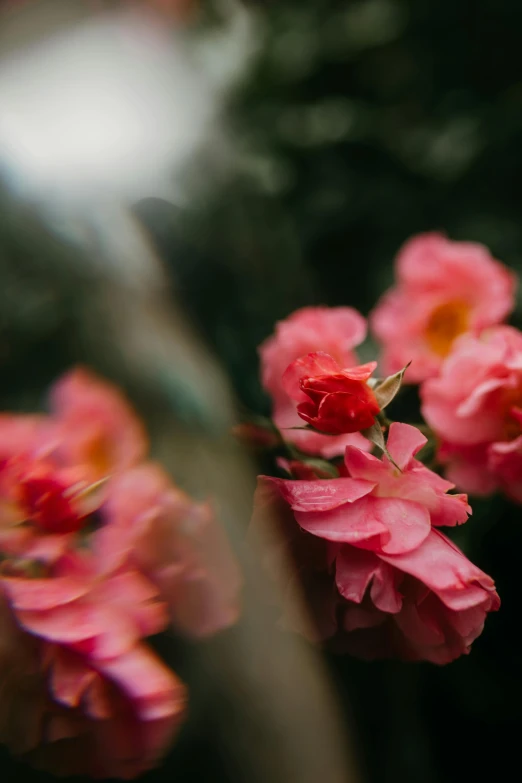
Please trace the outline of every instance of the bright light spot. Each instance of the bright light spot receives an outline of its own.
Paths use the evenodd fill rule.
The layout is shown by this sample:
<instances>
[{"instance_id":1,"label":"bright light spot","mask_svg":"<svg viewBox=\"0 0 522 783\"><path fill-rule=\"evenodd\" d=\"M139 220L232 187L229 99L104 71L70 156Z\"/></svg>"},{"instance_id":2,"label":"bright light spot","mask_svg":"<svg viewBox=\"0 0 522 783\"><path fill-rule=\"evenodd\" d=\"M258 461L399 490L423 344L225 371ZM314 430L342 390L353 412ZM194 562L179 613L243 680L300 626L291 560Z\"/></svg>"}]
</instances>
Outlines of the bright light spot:
<instances>
[{"instance_id":1,"label":"bright light spot","mask_svg":"<svg viewBox=\"0 0 522 783\"><path fill-rule=\"evenodd\" d=\"M81 201L104 198L132 199L164 192L177 169L185 165L204 142L214 125L218 100L211 82L193 62L184 40L175 40L148 20L128 15L96 20L0 62L0 166L17 192L35 198Z\"/></svg>"}]
</instances>

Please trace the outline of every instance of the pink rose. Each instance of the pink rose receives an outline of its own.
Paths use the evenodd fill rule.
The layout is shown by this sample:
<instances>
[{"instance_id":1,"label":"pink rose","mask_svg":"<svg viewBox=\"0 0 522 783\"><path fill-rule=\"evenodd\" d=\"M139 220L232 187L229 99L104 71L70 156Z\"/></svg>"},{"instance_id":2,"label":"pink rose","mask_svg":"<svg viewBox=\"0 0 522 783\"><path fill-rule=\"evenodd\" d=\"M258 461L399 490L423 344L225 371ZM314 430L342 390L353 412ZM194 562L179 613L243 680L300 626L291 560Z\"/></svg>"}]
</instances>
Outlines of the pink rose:
<instances>
[{"instance_id":1,"label":"pink rose","mask_svg":"<svg viewBox=\"0 0 522 783\"><path fill-rule=\"evenodd\" d=\"M401 473L385 458L381 461L352 447L347 449L346 462L350 476L337 479L290 481L261 477L257 488L253 527L270 525L266 511L276 518L277 529L267 549L267 564L279 579L286 601L286 622L313 639L326 640L335 649L367 657L390 657L446 663L468 651L473 640L481 633L487 611L497 610L499 603L492 580L471 564L448 539L430 525L464 522L469 511L465 497L445 494L451 486L412 457L425 440L412 426L397 424L391 426L388 448ZM303 589L314 623L309 629L295 613L295 599Z\"/></svg>"},{"instance_id":2,"label":"pink rose","mask_svg":"<svg viewBox=\"0 0 522 783\"><path fill-rule=\"evenodd\" d=\"M69 552L35 574L28 571L5 570L0 577L0 586L7 597L21 627L42 639L67 646L71 650L85 654L92 660L101 660L124 654L143 638L163 631L169 622L166 609L154 584L136 570L124 567L108 575L99 575L95 558L88 554Z\"/></svg>"},{"instance_id":3,"label":"pink rose","mask_svg":"<svg viewBox=\"0 0 522 783\"><path fill-rule=\"evenodd\" d=\"M397 284L384 295L372 313L370 321L372 330L383 347L381 371L385 374L395 372L411 361L407 379L410 383L420 382L435 375L459 335L468 331L478 334L487 327L500 323L514 307L516 276L491 256L487 248L477 243L454 242L439 234L429 233L413 237L403 246L396 260Z\"/></svg>"},{"instance_id":4,"label":"pink rose","mask_svg":"<svg viewBox=\"0 0 522 783\"><path fill-rule=\"evenodd\" d=\"M372 426L380 409L379 403L367 382L376 366L376 362L345 369L341 368L333 358L324 352L317 352L301 357L288 366L283 376L283 387L289 397L297 402L297 413L306 422L318 430L333 435L359 432Z\"/></svg>"},{"instance_id":5,"label":"pink rose","mask_svg":"<svg viewBox=\"0 0 522 783\"><path fill-rule=\"evenodd\" d=\"M47 561L17 558L17 542L13 537L8 548L4 545L3 573L0 577L0 599L5 607L3 621L10 629L10 643L27 662L23 681L31 686L31 698L24 701L23 682L10 703L4 704L6 724L12 720L16 710L32 725L40 715L39 727L47 726L45 734L34 731L30 742L21 746L17 734L0 736L16 752L30 753L31 760L44 767L67 774L86 773L93 777L134 777L155 765L172 739L185 710L185 688L175 676L140 640L166 628L168 617L155 585L136 570L122 568L110 574L100 574L92 552L63 552L61 547L47 548ZM6 661L0 656L0 677L10 676ZM32 563L39 566L36 572L31 567Z\"/></svg>"},{"instance_id":6,"label":"pink rose","mask_svg":"<svg viewBox=\"0 0 522 783\"><path fill-rule=\"evenodd\" d=\"M114 777L130 779L155 766L172 740L185 710L186 695L184 686L144 644L133 645L125 654L114 658L96 661L83 654L23 632L16 621L16 615L0 592L0 742L38 766L60 775L86 775L96 778Z\"/></svg>"},{"instance_id":7,"label":"pink rose","mask_svg":"<svg viewBox=\"0 0 522 783\"><path fill-rule=\"evenodd\" d=\"M302 421L297 412L296 403L283 388L283 375L288 366L298 358L312 352L321 351L329 354L342 367L353 367L359 363L353 349L366 338L366 322L358 312L351 308L306 307L296 311L284 320L277 323L274 334L259 347L262 385L272 398L274 423L283 431L285 439L292 442L305 453L320 454L328 458L342 454L346 445L353 444L363 448L368 447L365 439L358 434L329 437L317 433L290 429L302 426Z\"/></svg>"},{"instance_id":8,"label":"pink rose","mask_svg":"<svg viewBox=\"0 0 522 783\"><path fill-rule=\"evenodd\" d=\"M522 333L510 326L499 326L486 331L479 338L468 334L460 338L443 364L438 378L431 379L421 386L422 409L425 419L442 442L438 455L454 482L468 491L479 494L487 494L498 488L517 501L522 501Z\"/></svg>"},{"instance_id":9,"label":"pink rose","mask_svg":"<svg viewBox=\"0 0 522 783\"><path fill-rule=\"evenodd\" d=\"M48 647L43 649L49 688L55 702L47 705L47 731L38 745L28 757L33 764L61 775L87 775L92 778L109 778L132 779L155 767L172 741L185 714L186 689L176 676L145 645L139 644L123 655L94 666L83 657L60 647Z\"/></svg>"},{"instance_id":10,"label":"pink rose","mask_svg":"<svg viewBox=\"0 0 522 783\"><path fill-rule=\"evenodd\" d=\"M282 496L291 507L300 526L309 533L329 541L348 543L388 554L397 554L414 550L429 534L432 526L451 526L465 522L471 510L464 495L446 494L454 486L427 468L413 457L428 440L416 428L406 424L395 423L390 426L387 448L398 468L393 465L386 456L380 459L352 446L347 447L345 458L348 477L311 481L278 479L265 477L265 481L277 485Z\"/></svg>"},{"instance_id":11,"label":"pink rose","mask_svg":"<svg viewBox=\"0 0 522 783\"><path fill-rule=\"evenodd\" d=\"M379 658L393 656L410 661L426 660L438 664L447 664L461 655L469 653L472 642L482 633L487 612L498 610L500 602L492 579L473 565L453 543L437 530L432 530L426 540L416 549L404 554L387 556L350 546L342 547L335 561L335 584L342 598L339 647L365 658Z\"/></svg>"},{"instance_id":12,"label":"pink rose","mask_svg":"<svg viewBox=\"0 0 522 783\"><path fill-rule=\"evenodd\" d=\"M101 504L107 480L112 476L138 463L146 456L148 445L143 426L126 400L115 387L84 370L78 369L64 375L53 387L50 394L52 411L50 416L0 415L0 527L30 521L31 525L51 533L66 533L78 530L86 524L86 517Z\"/></svg>"},{"instance_id":13,"label":"pink rose","mask_svg":"<svg viewBox=\"0 0 522 783\"><path fill-rule=\"evenodd\" d=\"M59 775L86 775L93 778L134 778L156 765L173 738L185 710L186 697L185 688L173 673L143 645L136 646L120 657L95 664L85 656L30 636L20 630L9 607L0 594L0 742L35 765Z\"/></svg>"},{"instance_id":14,"label":"pink rose","mask_svg":"<svg viewBox=\"0 0 522 783\"><path fill-rule=\"evenodd\" d=\"M68 465L83 467L93 481L131 467L146 457L148 449L148 441L143 426L130 405L118 389L108 382L100 379L84 369L76 369L65 374L51 389L50 400L52 420L56 429L56 444L57 458Z\"/></svg>"},{"instance_id":15,"label":"pink rose","mask_svg":"<svg viewBox=\"0 0 522 783\"><path fill-rule=\"evenodd\" d=\"M50 416L0 416L0 697L0 740L38 765L66 774L132 778L152 767L164 754L184 714L186 694L178 678L151 652L143 640L166 629L171 622L188 635L208 635L238 619L239 572L225 536L207 504L196 503L174 487L162 471L144 462L148 448L143 427L127 402L114 387L81 370L67 374L53 389Z\"/></svg>"}]
</instances>

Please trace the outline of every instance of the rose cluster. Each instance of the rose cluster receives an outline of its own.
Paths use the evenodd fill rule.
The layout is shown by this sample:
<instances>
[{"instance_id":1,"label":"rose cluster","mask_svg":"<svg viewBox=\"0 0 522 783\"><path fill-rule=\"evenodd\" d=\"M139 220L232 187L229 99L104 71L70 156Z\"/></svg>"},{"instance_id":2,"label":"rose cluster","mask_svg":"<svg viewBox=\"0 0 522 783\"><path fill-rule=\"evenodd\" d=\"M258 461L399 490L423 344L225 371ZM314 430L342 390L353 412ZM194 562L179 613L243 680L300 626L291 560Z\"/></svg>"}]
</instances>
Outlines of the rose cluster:
<instances>
[{"instance_id":1,"label":"rose cluster","mask_svg":"<svg viewBox=\"0 0 522 783\"><path fill-rule=\"evenodd\" d=\"M423 417L431 429L438 445L438 458L448 478L464 491L482 496L500 490L516 502L522 502L522 332L502 323L515 306L516 276L491 257L486 248L477 244L451 241L437 234L415 237L404 246L397 259L397 285L383 297L370 318L375 334L382 344L385 372L398 368L407 356L412 363L408 376L410 381L419 383Z\"/></svg>"},{"instance_id":2,"label":"rose cluster","mask_svg":"<svg viewBox=\"0 0 522 783\"><path fill-rule=\"evenodd\" d=\"M188 689L145 640L169 627L194 638L206 636L235 623L239 609L240 574L226 538L208 503L197 503L173 485L161 468L147 460L148 443L142 426L130 406L114 387L83 370L74 370L59 380L50 393L50 415L0 415L0 741L39 766L59 773L131 779L161 760L185 715Z\"/></svg>"},{"instance_id":3,"label":"rose cluster","mask_svg":"<svg viewBox=\"0 0 522 783\"><path fill-rule=\"evenodd\" d=\"M430 234L411 239L398 254L395 286L382 297L368 320L382 351L377 360L360 365L356 350L366 340L367 320L351 307L306 307L290 315L260 347L261 380L272 401L272 420L242 424L237 431L260 447L274 449L274 475L258 478L251 530L262 534L264 562L281 589L285 625L336 651L369 658L388 657L445 664L466 653L500 603L493 580L472 563L441 529L464 524L471 513L467 495L500 491L522 503L522 332L502 323L514 306L516 278L481 246ZM226 537L208 502L196 502L175 486L160 466L149 461L146 435L139 420L119 391L81 368L65 375L52 387L48 415L0 414L0 741L35 764L62 774L132 778L152 767L165 754L186 712L186 686L155 652L149 638L169 628L192 638L205 637L231 625L238 619L241 577ZM392 422L387 410L404 383L419 383L422 423Z\"/></svg>"},{"instance_id":4,"label":"rose cluster","mask_svg":"<svg viewBox=\"0 0 522 783\"><path fill-rule=\"evenodd\" d=\"M275 332L259 347L262 385L272 399L271 443L286 450L276 463L289 477L261 476L258 480L252 528L266 532L267 564L279 582L285 601L285 623L334 649L370 658L391 656L444 664L469 651L471 643L481 633L487 613L500 607L493 581L470 561L439 528L463 524L471 513L467 496L453 491L485 494L500 488L510 497L522 503L522 332L501 323L514 308L516 277L480 244L451 241L440 234L424 234L409 240L397 255L395 285L379 300L368 321L381 350L377 361L360 366L355 350L366 338L366 320L351 307L310 307L301 309L276 325ZM404 382L420 384L421 411L425 421L414 425L390 421L384 411ZM308 624L294 607L304 595L313 624ZM421 461L427 442L436 462L428 467Z\"/></svg>"}]
</instances>

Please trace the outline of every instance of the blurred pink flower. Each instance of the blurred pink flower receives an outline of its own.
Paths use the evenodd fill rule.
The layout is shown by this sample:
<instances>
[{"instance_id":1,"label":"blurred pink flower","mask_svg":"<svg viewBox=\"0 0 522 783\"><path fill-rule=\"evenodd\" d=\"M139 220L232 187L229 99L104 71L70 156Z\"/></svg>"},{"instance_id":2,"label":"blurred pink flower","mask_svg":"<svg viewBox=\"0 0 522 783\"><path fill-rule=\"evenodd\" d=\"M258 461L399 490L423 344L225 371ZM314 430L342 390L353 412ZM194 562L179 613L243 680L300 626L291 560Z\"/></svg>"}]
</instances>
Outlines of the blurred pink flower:
<instances>
[{"instance_id":1,"label":"blurred pink flower","mask_svg":"<svg viewBox=\"0 0 522 783\"><path fill-rule=\"evenodd\" d=\"M320 454L328 458L342 454L346 445L353 444L363 448L367 447L367 442L360 434L354 434L331 437L303 430L294 430L289 428L304 426L296 410L297 406L284 389L282 380L284 372L293 361L306 354L319 351L327 352L342 367L352 367L358 364L358 359L353 349L366 338L366 321L354 308L305 307L296 311L284 320L277 323L274 334L262 343L259 348L262 384L272 399L273 409L273 419L285 438L306 453Z\"/></svg>"},{"instance_id":2,"label":"blurred pink flower","mask_svg":"<svg viewBox=\"0 0 522 783\"><path fill-rule=\"evenodd\" d=\"M127 472L113 482L104 512L107 525L101 530L98 544L100 560L110 569L127 559L148 576L158 587L168 606L171 621L178 631L197 637L211 634L235 623L240 611L239 597L241 584L240 572L225 535L208 503L196 503L180 490L174 487L159 466L149 463Z\"/></svg>"},{"instance_id":3,"label":"blurred pink flower","mask_svg":"<svg viewBox=\"0 0 522 783\"><path fill-rule=\"evenodd\" d=\"M93 481L131 467L145 458L148 450L148 441L144 428L131 407L118 389L108 382L100 379L83 369L77 369L65 374L51 389L50 402L52 418L56 428L56 445L57 457L67 465L82 467Z\"/></svg>"},{"instance_id":4,"label":"blurred pink flower","mask_svg":"<svg viewBox=\"0 0 522 783\"><path fill-rule=\"evenodd\" d=\"M459 334L469 331L477 335L486 327L500 323L513 309L516 284L516 276L491 256L486 247L476 243L451 241L441 234L430 233L419 235L408 240L399 253L396 262L397 284L383 296L370 316L371 329L382 345L381 375L396 372L411 361L407 382L420 382L435 375Z\"/></svg>"},{"instance_id":5,"label":"blurred pink flower","mask_svg":"<svg viewBox=\"0 0 522 783\"><path fill-rule=\"evenodd\" d=\"M479 337L465 335L458 340L442 366L439 377L429 380L421 386L422 409L425 419L442 442L439 452L439 459L446 464L448 474L459 487L477 494L488 494L498 487L518 502L522 502L522 333L510 326L499 326L486 331Z\"/></svg>"},{"instance_id":6,"label":"blurred pink flower","mask_svg":"<svg viewBox=\"0 0 522 783\"><path fill-rule=\"evenodd\" d=\"M106 659L128 652L140 639L160 632L167 626L168 618L164 604L160 599L157 588L146 577L135 570L124 568L109 574L98 574L96 559L90 554L68 552L38 574L9 572L0 577L0 584L12 607L21 626L38 637L67 646L71 649L88 655L90 659Z\"/></svg>"},{"instance_id":7,"label":"blurred pink flower","mask_svg":"<svg viewBox=\"0 0 522 783\"><path fill-rule=\"evenodd\" d=\"M49 548L47 562L15 558L16 545L12 540L9 558L4 546L3 572L0 578L0 595L5 596L3 622L11 628L11 645L20 647L22 659L29 648L34 651L25 675L36 689L28 703L24 703L24 691L12 693L17 705L7 704L6 724L15 709L30 724L36 720L31 710L41 713L40 734L35 730L31 744L22 751L35 755L35 761L52 770L58 765L64 774L88 774L94 777L133 777L152 767L164 753L185 711L185 689L174 674L141 642L142 638L157 633L167 626L168 616L155 586L139 571L122 568L108 575L99 573L95 557L91 552L63 552L61 547ZM18 753L19 738L1 737ZM9 676L9 671L0 655L0 678ZM62 745L66 738L70 753Z\"/></svg>"},{"instance_id":8,"label":"blurred pink flower","mask_svg":"<svg viewBox=\"0 0 522 783\"><path fill-rule=\"evenodd\" d=\"M14 614L0 593L0 742L35 765L60 775L87 775L94 778L112 777L130 779L155 766L172 740L185 711L186 697L185 688L173 673L143 644L136 645L120 656L102 661L94 661L61 645L54 645L22 632L15 620Z\"/></svg>"},{"instance_id":9,"label":"blurred pink flower","mask_svg":"<svg viewBox=\"0 0 522 783\"><path fill-rule=\"evenodd\" d=\"M45 716L46 730L38 747L30 754L29 759L36 765L62 775L87 775L93 778L109 778L133 779L157 765L174 738L185 712L186 692L182 682L144 645L138 645L126 654L110 661L97 664L95 668L81 656L61 647L44 649L47 676L54 701L47 709Z\"/></svg>"},{"instance_id":10,"label":"blurred pink flower","mask_svg":"<svg viewBox=\"0 0 522 783\"><path fill-rule=\"evenodd\" d=\"M332 649L365 657L397 657L407 660L427 660L442 665L469 651L472 641L481 633L486 614L500 606L493 581L472 564L447 538L431 527L430 523L454 524L465 519L469 510L464 497L444 495L449 485L412 458L422 436L416 437L408 425L396 425L389 449L404 472L393 471L390 464L353 449L347 449L347 466L353 477L327 480L287 481L265 477L259 479L252 526L267 532L266 564L279 581L285 601L285 623L314 640L327 642ZM303 593L314 624L309 628L295 610Z\"/></svg>"},{"instance_id":11,"label":"blurred pink flower","mask_svg":"<svg viewBox=\"0 0 522 783\"><path fill-rule=\"evenodd\" d=\"M52 411L49 416L0 415L0 691L8 687L13 696L0 707L0 738L17 752L29 753L33 762L67 774L132 778L152 767L165 752L185 711L185 688L142 641L174 624L179 631L198 636L210 634L236 621L239 610L240 573L225 536L207 504L196 503L173 486L161 469L144 462L148 447L142 424L116 388L81 369L64 375L51 392ZM24 729L24 720L31 728L30 741L16 736ZM20 680L10 674L20 670Z\"/></svg>"}]
</instances>

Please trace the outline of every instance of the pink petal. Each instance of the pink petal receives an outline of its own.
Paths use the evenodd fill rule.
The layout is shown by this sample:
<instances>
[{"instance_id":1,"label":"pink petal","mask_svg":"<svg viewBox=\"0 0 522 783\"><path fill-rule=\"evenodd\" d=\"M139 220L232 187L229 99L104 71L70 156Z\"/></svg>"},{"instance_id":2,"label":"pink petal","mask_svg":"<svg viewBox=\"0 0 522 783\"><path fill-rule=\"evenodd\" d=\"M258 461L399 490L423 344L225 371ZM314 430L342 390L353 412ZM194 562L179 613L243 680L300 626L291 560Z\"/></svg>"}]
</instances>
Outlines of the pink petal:
<instances>
[{"instance_id":1,"label":"pink petal","mask_svg":"<svg viewBox=\"0 0 522 783\"><path fill-rule=\"evenodd\" d=\"M0 460L4 460L23 453L33 453L39 450L45 441L45 436L47 429L46 416L34 415L1 413L0 418Z\"/></svg>"},{"instance_id":2,"label":"pink petal","mask_svg":"<svg viewBox=\"0 0 522 783\"><path fill-rule=\"evenodd\" d=\"M342 375L352 380L363 381L367 381L376 368L378 363L374 361L364 364L342 370Z\"/></svg>"},{"instance_id":3,"label":"pink petal","mask_svg":"<svg viewBox=\"0 0 522 783\"><path fill-rule=\"evenodd\" d=\"M139 638L139 632L133 619L109 606L95 606L79 602L57 607L48 611L18 611L17 617L21 625L32 633L50 641L70 645L79 650L88 649L90 656L102 658L120 655L128 650Z\"/></svg>"},{"instance_id":4,"label":"pink petal","mask_svg":"<svg viewBox=\"0 0 522 783\"><path fill-rule=\"evenodd\" d=\"M427 443L427 439L416 427L402 423L395 422L390 425L387 442L387 447L396 464L402 469L407 466L415 454Z\"/></svg>"},{"instance_id":5,"label":"pink petal","mask_svg":"<svg viewBox=\"0 0 522 783\"><path fill-rule=\"evenodd\" d=\"M390 497L371 497L372 512L377 520L381 520L388 530L390 539L382 545L382 552L389 554L408 552L418 547L428 536L431 528L429 512L425 507L418 503L400 498Z\"/></svg>"},{"instance_id":6,"label":"pink petal","mask_svg":"<svg viewBox=\"0 0 522 783\"><path fill-rule=\"evenodd\" d=\"M418 503L398 498L384 498L369 496L355 502L328 511L307 513L295 512L295 517L301 527L309 533L331 541L336 541L390 553L407 552L417 547L428 536L430 529L430 519L428 511Z\"/></svg>"},{"instance_id":7,"label":"pink petal","mask_svg":"<svg viewBox=\"0 0 522 783\"><path fill-rule=\"evenodd\" d=\"M370 590L371 599L376 608L385 613L396 614L400 612L403 604L402 596L397 588L402 576L397 571L387 564L381 561L379 569L377 569L374 575Z\"/></svg>"},{"instance_id":8,"label":"pink petal","mask_svg":"<svg viewBox=\"0 0 522 783\"><path fill-rule=\"evenodd\" d=\"M382 544L381 540L388 541L390 536L387 525L376 517L373 504L374 498L365 497L353 504L348 504L328 511L307 513L295 512L295 517L301 528L314 535L327 540L357 545L361 545L365 542L370 543L372 548L379 548Z\"/></svg>"},{"instance_id":9,"label":"pink petal","mask_svg":"<svg viewBox=\"0 0 522 783\"><path fill-rule=\"evenodd\" d=\"M388 478L390 472L389 467L376 457L354 446L347 446L345 450L345 465L351 477L358 480L364 479L373 482L377 484L383 480Z\"/></svg>"},{"instance_id":10,"label":"pink petal","mask_svg":"<svg viewBox=\"0 0 522 783\"><path fill-rule=\"evenodd\" d=\"M429 513L426 508L415 502L398 498L367 496L358 501L328 511L308 513L295 512L295 517L301 527L314 535L333 541L337 541L388 553L408 552L416 547L428 536L431 527Z\"/></svg>"},{"instance_id":11,"label":"pink petal","mask_svg":"<svg viewBox=\"0 0 522 783\"><path fill-rule=\"evenodd\" d=\"M342 596L348 600L359 604L363 600L366 590L371 580L380 566L381 561L373 552L349 546L342 546L335 562L335 572L336 584Z\"/></svg>"},{"instance_id":12,"label":"pink petal","mask_svg":"<svg viewBox=\"0 0 522 783\"><path fill-rule=\"evenodd\" d=\"M42 579L10 578L4 578L0 580L15 610L29 610L36 611L49 610L75 601L88 592L91 587L91 580L66 576L64 577L53 577Z\"/></svg>"},{"instance_id":13,"label":"pink petal","mask_svg":"<svg viewBox=\"0 0 522 783\"><path fill-rule=\"evenodd\" d=\"M323 511L335 508L341 505L358 500L369 493L376 486L368 481L346 478L311 480L287 480L268 477L260 477L265 481L276 486L283 498L287 501L294 511Z\"/></svg>"},{"instance_id":14,"label":"pink petal","mask_svg":"<svg viewBox=\"0 0 522 783\"><path fill-rule=\"evenodd\" d=\"M433 526L452 526L464 523L468 520L468 515L472 513L471 507L468 503L467 495L463 494L445 494L438 497L439 502L437 508L430 509L431 522Z\"/></svg>"},{"instance_id":15,"label":"pink petal","mask_svg":"<svg viewBox=\"0 0 522 783\"><path fill-rule=\"evenodd\" d=\"M148 447L147 437L142 424L129 403L118 388L81 367L65 374L51 389L50 400L53 415L58 431L58 451L70 466L82 466L91 472L93 477L102 478L110 473L129 468L144 458Z\"/></svg>"},{"instance_id":16,"label":"pink petal","mask_svg":"<svg viewBox=\"0 0 522 783\"><path fill-rule=\"evenodd\" d=\"M125 654L113 659L101 662L96 666L102 673L120 686L132 699L137 701L141 716L146 719L151 700L154 700L154 708L157 713L159 703L162 703L163 714L174 715L185 710L186 702L186 690L184 686L171 670L167 667L144 645L137 645Z\"/></svg>"},{"instance_id":17,"label":"pink petal","mask_svg":"<svg viewBox=\"0 0 522 783\"><path fill-rule=\"evenodd\" d=\"M394 555L384 554L380 557L391 565L415 577L439 596L445 605L457 611L484 603L491 603L492 607L498 608L498 597L495 592L493 580L470 562L458 548L437 530L432 529L426 539L415 549L407 553Z\"/></svg>"},{"instance_id":18,"label":"pink petal","mask_svg":"<svg viewBox=\"0 0 522 783\"><path fill-rule=\"evenodd\" d=\"M485 404L484 398L493 391L500 389L508 385L506 378L491 378L480 383L471 391L470 395L463 400L457 407L455 412L458 417L468 418L477 414L480 410L481 406Z\"/></svg>"}]
</instances>

